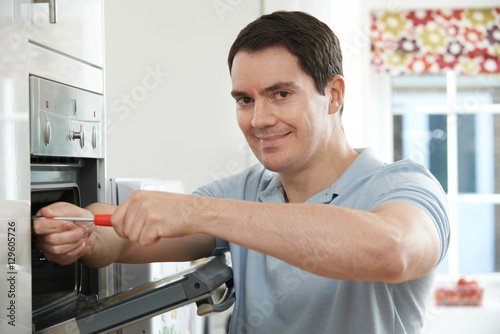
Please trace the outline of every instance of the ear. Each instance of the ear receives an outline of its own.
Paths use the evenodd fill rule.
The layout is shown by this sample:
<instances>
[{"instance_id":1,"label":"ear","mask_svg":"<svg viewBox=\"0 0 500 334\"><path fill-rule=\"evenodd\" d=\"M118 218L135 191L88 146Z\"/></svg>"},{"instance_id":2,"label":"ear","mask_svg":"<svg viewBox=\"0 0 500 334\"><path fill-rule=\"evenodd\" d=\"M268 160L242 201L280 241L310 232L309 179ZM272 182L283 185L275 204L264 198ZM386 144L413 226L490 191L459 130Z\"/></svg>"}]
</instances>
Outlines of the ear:
<instances>
[{"instance_id":1,"label":"ear","mask_svg":"<svg viewBox=\"0 0 500 334\"><path fill-rule=\"evenodd\" d=\"M326 87L327 92L325 92L330 94L329 114L334 114L338 112L341 108L344 100L345 84L343 77L340 75L336 75L330 79Z\"/></svg>"}]
</instances>

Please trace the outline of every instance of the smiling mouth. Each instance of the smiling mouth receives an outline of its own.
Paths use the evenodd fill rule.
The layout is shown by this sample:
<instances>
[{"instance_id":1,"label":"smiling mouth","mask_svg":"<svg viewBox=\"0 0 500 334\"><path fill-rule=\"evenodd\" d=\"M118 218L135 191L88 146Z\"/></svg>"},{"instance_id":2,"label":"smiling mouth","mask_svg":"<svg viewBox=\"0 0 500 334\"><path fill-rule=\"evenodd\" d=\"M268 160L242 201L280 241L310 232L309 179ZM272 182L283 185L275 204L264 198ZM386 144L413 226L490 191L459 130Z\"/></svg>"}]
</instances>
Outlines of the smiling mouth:
<instances>
[{"instance_id":1,"label":"smiling mouth","mask_svg":"<svg viewBox=\"0 0 500 334\"><path fill-rule=\"evenodd\" d=\"M263 137L257 137L262 148L269 148L274 147L278 145L289 136L291 132L289 132L282 134Z\"/></svg>"}]
</instances>

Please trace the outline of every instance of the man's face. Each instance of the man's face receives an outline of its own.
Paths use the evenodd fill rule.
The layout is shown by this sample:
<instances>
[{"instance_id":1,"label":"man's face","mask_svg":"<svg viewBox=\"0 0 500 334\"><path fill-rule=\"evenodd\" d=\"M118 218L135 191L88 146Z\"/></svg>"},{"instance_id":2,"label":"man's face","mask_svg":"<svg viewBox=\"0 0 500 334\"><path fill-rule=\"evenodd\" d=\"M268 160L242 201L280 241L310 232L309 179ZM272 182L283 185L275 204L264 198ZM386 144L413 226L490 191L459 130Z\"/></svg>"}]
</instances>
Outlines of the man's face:
<instances>
[{"instance_id":1,"label":"man's face","mask_svg":"<svg viewBox=\"0 0 500 334\"><path fill-rule=\"evenodd\" d=\"M332 133L331 116L329 110L330 93L327 88L326 94L322 95L317 91L313 79L300 68L296 57L284 48L274 47L259 52L251 53L243 51L238 52L234 59L232 69L232 94L236 101L238 124L255 155L266 168L280 173L285 172L299 172L318 162L327 148L327 142Z\"/></svg>"}]
</instances>

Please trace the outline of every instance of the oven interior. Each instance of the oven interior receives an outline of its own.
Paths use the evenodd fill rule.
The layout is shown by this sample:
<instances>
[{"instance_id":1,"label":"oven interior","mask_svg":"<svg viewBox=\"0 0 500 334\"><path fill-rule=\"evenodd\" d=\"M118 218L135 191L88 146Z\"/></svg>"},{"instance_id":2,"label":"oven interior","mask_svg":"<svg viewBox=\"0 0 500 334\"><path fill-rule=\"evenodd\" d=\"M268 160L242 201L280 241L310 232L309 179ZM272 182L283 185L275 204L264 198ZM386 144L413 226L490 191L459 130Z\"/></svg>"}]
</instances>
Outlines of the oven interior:
<instances>
[{"instance_id":1,"label":"oven interior","mask_svg":"<svg viewBox=\"0 0 500 334\"><path fill-rule=\"evenodd\" d=\"M79 261L72 264L63 266L47 260L42 252L36 248L36 237L32 235L32 309L33 325L36 330L42 329L72 317L87 308L88 303L96 302L98 296L99 286L98 270L86 267ZM40 208L56 202L67 202L79 206L84 206L97 201L97 191L98 187L97 176L97 163L96 159L58 157L31 157L31 205L32 215L35 215Z\"/></svg>"}]
</instances>

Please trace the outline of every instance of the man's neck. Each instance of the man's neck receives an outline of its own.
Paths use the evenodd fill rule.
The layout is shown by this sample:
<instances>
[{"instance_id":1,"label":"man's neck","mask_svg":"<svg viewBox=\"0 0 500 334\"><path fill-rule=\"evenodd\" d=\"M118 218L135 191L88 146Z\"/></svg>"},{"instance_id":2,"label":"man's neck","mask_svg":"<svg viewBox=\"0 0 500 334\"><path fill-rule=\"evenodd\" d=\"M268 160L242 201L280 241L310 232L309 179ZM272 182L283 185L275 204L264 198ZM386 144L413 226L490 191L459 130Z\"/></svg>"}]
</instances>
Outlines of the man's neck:
<instances>
[{"instance_id":1,"label":"man's neck","mask_svg":"<svg viewBox=\"0 0 500 334\"><path fill-rule=\"evenodd\" d=\"M358 153L354 151L346 141L343 141L342 145L338 145L322 158L321 162L311 166L306 170L290 173L280 173L280 178L285 190L285 198L288 203L302 203L306 201L311 197L323 190L329 188L347 169L357 157Z\"/></svg>"}]
</instances>

